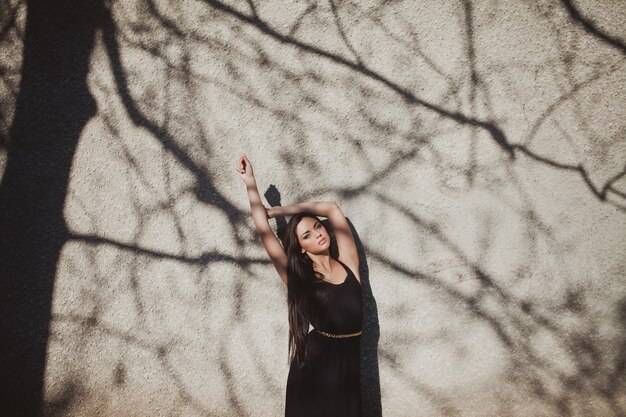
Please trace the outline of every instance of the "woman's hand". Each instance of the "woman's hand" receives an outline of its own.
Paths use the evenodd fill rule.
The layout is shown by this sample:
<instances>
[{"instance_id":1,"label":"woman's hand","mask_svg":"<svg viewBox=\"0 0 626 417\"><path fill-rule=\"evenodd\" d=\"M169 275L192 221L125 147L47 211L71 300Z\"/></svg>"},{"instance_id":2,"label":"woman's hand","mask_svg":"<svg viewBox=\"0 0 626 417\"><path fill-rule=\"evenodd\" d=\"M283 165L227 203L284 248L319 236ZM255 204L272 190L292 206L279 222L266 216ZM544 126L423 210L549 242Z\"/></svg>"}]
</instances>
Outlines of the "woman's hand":
<instances>
[{"instance_id":1,"label":"woman's hand","mask_svg":"<svg viewBox=\"0 0 626 417\"><path fill-rule=\"evenodd\" d=\"M245 154L242 154L236 163L236 168L241 178L247 186L248 185L255 180L252 166L249 160Z\"/></svg>"}]
</instances>

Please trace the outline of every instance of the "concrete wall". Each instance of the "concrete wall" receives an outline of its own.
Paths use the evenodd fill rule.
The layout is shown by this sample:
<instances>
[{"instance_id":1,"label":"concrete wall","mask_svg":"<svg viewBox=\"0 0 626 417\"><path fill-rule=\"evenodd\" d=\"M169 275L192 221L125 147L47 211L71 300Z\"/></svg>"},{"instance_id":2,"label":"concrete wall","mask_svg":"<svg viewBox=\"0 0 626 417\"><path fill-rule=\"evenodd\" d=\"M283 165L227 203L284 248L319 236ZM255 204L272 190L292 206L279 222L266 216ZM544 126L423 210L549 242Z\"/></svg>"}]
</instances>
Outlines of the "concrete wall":
<instances>
[{"instance_id":1,"label":"concrete wall","mask_svg":"<svg viewBox=\"0 0 626 417\"><path fill-rule=\"evenodd\" d=\"M285 205L308 200L337 200L361 242L366 327L363 339L363 393L367 416L626 416L626 140L626 5L619 1L318 1L187 1L116 1L101 15L83 24L95 26L86 81L97 110L86 120L73 155L62 212L67 228L55 268L43 385L45 409L54 416L282 416L288 367L286 291L254 231L244 187L233 166L241 152L251 158L260 190ZM18 97L26 6L15 1L4 4L14 16L2 38L2 168L10 161L11 122Z\"/></svg>"}]
</instances>

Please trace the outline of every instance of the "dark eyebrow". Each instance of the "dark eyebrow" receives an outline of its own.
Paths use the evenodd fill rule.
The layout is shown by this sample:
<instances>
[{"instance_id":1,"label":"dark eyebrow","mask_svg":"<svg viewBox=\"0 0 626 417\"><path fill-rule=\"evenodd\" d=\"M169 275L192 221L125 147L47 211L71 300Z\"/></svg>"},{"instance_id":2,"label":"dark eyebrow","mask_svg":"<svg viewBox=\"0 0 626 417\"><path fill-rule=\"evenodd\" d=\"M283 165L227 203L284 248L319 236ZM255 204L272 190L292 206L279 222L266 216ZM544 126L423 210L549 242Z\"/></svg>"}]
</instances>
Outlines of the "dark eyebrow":
<instances>
[{"instance_id":1,"label":"dark eyebrow","mask_svg":"<svg viewBox=\"0 0 626 417\"><path fill-rule=\"evenodd\" d=\"M301 237L308 232L310 231L308 230L307 230L301 234ZM317 222L314 224L314 228L319 222L320 221L315 221Z\"/></svg>"}]
</instances>

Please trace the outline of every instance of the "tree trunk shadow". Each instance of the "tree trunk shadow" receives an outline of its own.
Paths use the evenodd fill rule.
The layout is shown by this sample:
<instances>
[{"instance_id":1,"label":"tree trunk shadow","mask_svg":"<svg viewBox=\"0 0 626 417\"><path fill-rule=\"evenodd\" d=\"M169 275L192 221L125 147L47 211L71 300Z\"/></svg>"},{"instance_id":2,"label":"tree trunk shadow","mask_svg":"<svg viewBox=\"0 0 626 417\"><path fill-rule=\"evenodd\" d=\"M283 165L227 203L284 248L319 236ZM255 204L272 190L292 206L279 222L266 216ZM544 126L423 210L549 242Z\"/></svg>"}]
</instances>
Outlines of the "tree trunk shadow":
<instances>
[{"instance_id":1,"label":"tree trunk shadow","mask_svg":"<svg viewBox=\"0 0 626 417\"><path fill-rule=\"evenodd\" d=\"M0 363L1 384L0 406L5 416L36 416L42 413L44 380L55 274L61 250L68 237L63 212L73 158L82 129L97 110L86 81L95 32L104 7L98 0L66 0L56 2L28 1L22 74L14 119L7 146L8 161L0 189L0 209L2 213L0 224L0 295L0 338L3 342Z\"/></svg>"}]
</instances>

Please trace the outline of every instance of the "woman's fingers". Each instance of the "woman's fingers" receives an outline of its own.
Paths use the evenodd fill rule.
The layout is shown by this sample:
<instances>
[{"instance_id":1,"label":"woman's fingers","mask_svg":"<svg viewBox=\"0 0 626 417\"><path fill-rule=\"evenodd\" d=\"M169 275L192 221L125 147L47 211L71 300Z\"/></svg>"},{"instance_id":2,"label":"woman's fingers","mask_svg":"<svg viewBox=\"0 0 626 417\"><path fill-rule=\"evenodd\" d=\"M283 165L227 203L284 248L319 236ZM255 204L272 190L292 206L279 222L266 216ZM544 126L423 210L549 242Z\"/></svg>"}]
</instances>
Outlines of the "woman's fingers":
<instances>
[{"instance_id":1,"label":"woman's fingers","mask_svg":"<svg viewBox=\"0 0 626 417\"><path fill-rule=\"evenodd\" d=\"M237 166L239 170L240 171L244 169L244 160L242 155L237 161Z\"/></svg>"},{"instance_id":2,"label":"woman's fingers","mask_svg":"<svg viewBox=\"0 0 626 417\"><path fill-rule=\"evenodd\" d=\"M245 154L241 154L235 165L237 170L240 174L244 174L246 170L246 166L251 168L251 164L249 160Z\"/></svg>"},{"instance_id":3,"label":"woman's fingers","mask_svg":"<svg viewBox=\"0 0 626 417\"><path fill-rule=\"evenodd\" d=\"M240 161L238 161L235 163L237 172L241 174L243 173L243 166Z\"/></svg>"}]
</instances>

